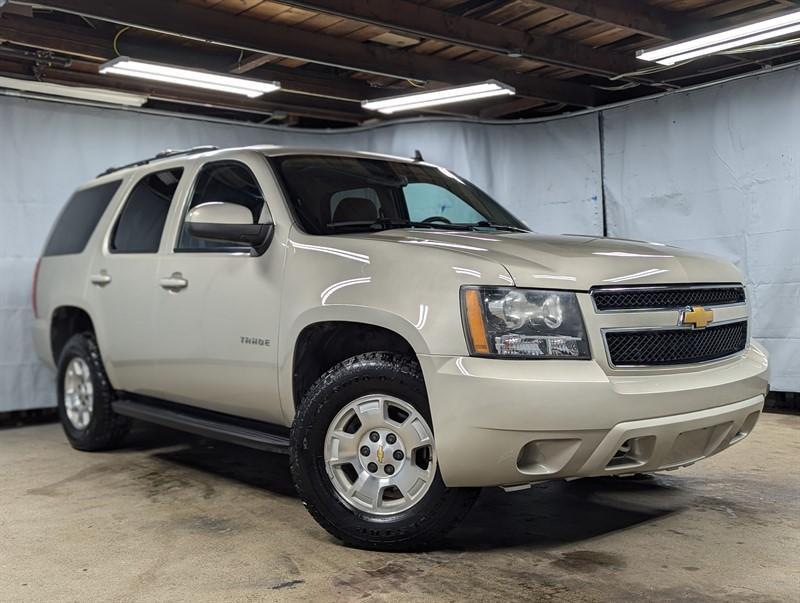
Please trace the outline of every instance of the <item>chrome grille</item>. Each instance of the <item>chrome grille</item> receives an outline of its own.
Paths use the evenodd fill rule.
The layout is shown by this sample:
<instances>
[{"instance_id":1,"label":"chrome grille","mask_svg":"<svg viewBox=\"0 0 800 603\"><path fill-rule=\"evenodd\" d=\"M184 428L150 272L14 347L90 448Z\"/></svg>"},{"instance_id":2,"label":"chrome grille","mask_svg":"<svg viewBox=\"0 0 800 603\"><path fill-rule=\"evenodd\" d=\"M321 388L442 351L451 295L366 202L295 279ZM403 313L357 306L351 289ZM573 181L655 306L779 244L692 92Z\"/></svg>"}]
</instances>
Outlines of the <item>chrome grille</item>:
<instances>
[{"instance_id":1,"label":"chrome grille","mask_svg":"<svg viewBox=\"0 0 800 603\"><path fill-rule=\"evenodd\" d=\"M739 285L733 286L683 286L628 288L624 287L614 288L594 288L591 293L596 309L600 311L660 309L677 309L695 305L706 306L712 306L736 304L745 302L745 289Z\"/></svg>"},{"instance_id":2,"label":"chrome grille","mask_svg":"<svg viewBox=\"0 0 800 603\"><path fill-rule=\"evenodd\" d=\"M714 360L730 356L743 350L747 344L747 320L707 327L703 329L671 328L662 329L606 331L605 337L609 360L612 366L650 366L688 364Z\"/></svg>"}]
</instances>

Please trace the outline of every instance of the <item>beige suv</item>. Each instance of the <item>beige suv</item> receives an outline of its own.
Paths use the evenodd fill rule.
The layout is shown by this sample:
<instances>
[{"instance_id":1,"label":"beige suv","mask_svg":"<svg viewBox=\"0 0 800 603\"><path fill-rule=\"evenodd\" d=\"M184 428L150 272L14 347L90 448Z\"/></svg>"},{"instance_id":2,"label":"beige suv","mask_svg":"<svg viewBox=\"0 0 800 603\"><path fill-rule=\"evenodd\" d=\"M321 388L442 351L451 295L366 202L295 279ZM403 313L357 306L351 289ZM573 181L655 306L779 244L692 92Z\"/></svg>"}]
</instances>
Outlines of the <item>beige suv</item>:
<instances>
[{"instance_id":1,"label":"beige suv","mask_svg":"<svg viewBox=\"0 0 800 603\"><path fill-rule=\"evenodd\" d=\"M265 450L287 452L298 493L315 519L336 537L360 548L403 549L430 546L467 513L481 487L522 488L543 480L627 474L680 468L719 452L747 436L757 422L767 389L767 354L750 338L747 300L740 273L726 261L660 244L585 236L539 236L475 186L444 168L420 160L359 153L260 146L225 150L205 148L169 153L104 173L75 192L55 224L34 277L35 342L41 357L57 370L58 402L65 434L77 450L103 450L120 443L135 418Z\"/></svg>"}]
</instances>

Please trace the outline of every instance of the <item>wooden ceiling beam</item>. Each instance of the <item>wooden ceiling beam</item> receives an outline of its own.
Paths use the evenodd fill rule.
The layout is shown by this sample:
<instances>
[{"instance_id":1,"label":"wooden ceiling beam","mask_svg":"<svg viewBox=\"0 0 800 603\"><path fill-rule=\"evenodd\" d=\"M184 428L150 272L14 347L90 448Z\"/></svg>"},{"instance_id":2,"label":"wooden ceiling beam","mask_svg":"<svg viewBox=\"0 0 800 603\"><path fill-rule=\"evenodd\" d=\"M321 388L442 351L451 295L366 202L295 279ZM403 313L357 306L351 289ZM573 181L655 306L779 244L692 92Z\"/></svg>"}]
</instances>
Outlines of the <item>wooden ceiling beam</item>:
<instances>
[{"instance_id":1,"label":"wooden ceiling beam","mask_svg":"<svg viewBox=\"0 0 800 603\"><path fill-rule=\"evenodd\" d=\"M251 54L230 67L229 71L234 74L241 75L260 67L274 60L274 55L258 54Z\"/></svg>"},{"instance_id":2,"label":"wooden ceiling beam","mask_svg":"<svg viewBox=\"0 0 800 603\"><path fill-rule=\"evenodd\" d=\"M230 14L213 9L185 4L171 0L139 0L134 3L124 0L24 0L21 4L30 4L175 36L260 53L272 54L369 73L407 79L425 80L454 84L463 84L492 79L498 79L515 88L518 95L580 106L594 106L596 96L593 88L572 82L498 70L491 67L443 59L354 41Z\"/></svg>"},{"instance_id":3,"label":"wooden ceiling beam","mask_svg":"<svg viewBox=\"0 0 800 603\"><path fill-rule=\"evenodd\" d=\"M532 6L545 6L625 29L664 41L678 40L708 33L756 20L762 16L760 10L748 11L744 13L712 20L693 14L697 12L703 12L704 8L682 12L672 11L642 2L633 2L629 0L516 0ZM771 8L800 8L800 0L773 0L777 4ZM771 7L764 7L768 12Z\"/></svg>"},{"instance_id":4,"label":"wooden ceiling beam","mask_svg":"<svg viewBox=\"0 0 800 603\"><path fill-rule=\"evenodd\" d=\"M108 61L116 55L111 38L101 36L89 28L64 25L41 19L5 15L0 17L0 39L20 45L98 61ZM281 81L283 90L291 93L358 102L373 93L373 89L356 81L310 76L292 69L251 65L248 76ZM222 65L230 65L230 59L209 53L199 53L194 50L158 44L150 45L131 41L123 37L120 41L121 50L130 52L141 59L160 60L191 67L204 68L216 71Z\"/></svg>"},{"instance_id":5,"label":"wooden ceiling beam","mask_svg":"<svg viewBox=\"0 0 800 603\"><path fill-rule=\"evenodd\" d=\"M282 92L283 98L275 99L274 95L254 100L247 99L243 102L236 96L215 94L182 87L154 86L133 80L97 74L97 61L105 61L115 56L112 41L92 34L90 29L56 24L42 20L6 14L0 17L0 39L22 46L45 50L80 58L74 59L70 69L54 69L42 60L36 70L56 83L80 84L121 89L147 94L152 90L154 96L178 102L265 113L279 111L294 115L354 123L362 121L369 116L353 103L361 99L368 88L357 83L332 83L320 78L297 77L289 83L284 72L260 68L254 72L264 79L281 79L286 87ZM30 62L18 62L20 73L31 75ZM313 100L296 100L298 93L320 98ZM193 54L197 66L201 66L203 58ZM295 92L295 98L288 101L287 96Z\"/></svg>"},{"instance_id":6,"label":"wooden ceiling beam","mask_svg":"<svg viewBox=\"0 0 800 603\"><path fill-rule=\"evenodd\" d=\"M94 36L88 36L83 32L83 28L65 25L55 25L42 20L3 13L0 17L0 41L6 41L35 48L68 54L94 60L106 60L114 56L113 49L111 41L102 40Z\"/></svg>"},{"instance_id":7,"label":"wooden ceiling beam","mask_svg":"<svg viewBox=\"0 0 800 603\"><path fill-rule=\"evenodd\" d=\"M508 56L519 56L550 65L566 67L593 74L614 75L633 71L638 68L635 58L606 50L598 49L566 39L553 36L534 34L439 10L404 0L277 0L284 4L350 19L419 37L435 39Z\"/></svg>"},{"instance_id":8,"label":"wooden ceiling beam","mask_svg":"<svg viewBox=\"0 0 800 603\"><path fill-rule=\"evenodd\" d=\"M278 99L252 99L197 90L189 90L182 87L93 73L90 66L78 65L76 69L66 69L47 66L42 66L37 69L37 77L38 81L67 85L73 85L114 90L144 95L153 99L213 108L261 114L279 113L355 124L364 121L366 114L335 108L332 103L304 104L299 105ZM30 70L22 63L0 60L0 73L31 79Z\"/></svg>"},{"instance_id":9,"label":"wooden ceiling beam","mask_svg":"<svg viewBox=\"0 0 800 603\"><path fill-rule=\"evenodd\" d=\"M662 40L671 40L681 36L676 33L682 29L684 25L677 13L641 2L629 0L518 0L533 7L546 6L584 17Z\"/></svg>"},{"instance_id":10,"label":"wooden ceiling beam","mask_svg":"<svg viewBox=\"0 0 800 603\"><path fill-rule=\"evenodd\" d=\"M42 49L69 56L96 61L106 61L116 56L111 37L103 37L89 28L64 25L41 19L26 18L7 15L0 17L0 39L38 50ZM353 79L324 74L310 74L305 71L274 65L261 66L250 62L247 75L252 78L281 81L282 87L281 92L360 104L362 98L388 96L398 94L397 90L376 88ZM174 47L166 44L150 45L128 38L119 38L120 50L141 58L218 71L222 65L235 72L229 58L217 53L199 52L194 48ZM430 112L452 115L472 115L471 112L459 111L459 106L450 111L435 110ZM82 70L96 72L97 64L87 63ZM242 66L250 59L267 55L253 55L242 61ZM354 114L359 114L361 108L353 107ZM285 111L291 114L291 107L285 107ZM370 116L365 113L360 113L364 119Z\"/></svg>"}]
</instances>

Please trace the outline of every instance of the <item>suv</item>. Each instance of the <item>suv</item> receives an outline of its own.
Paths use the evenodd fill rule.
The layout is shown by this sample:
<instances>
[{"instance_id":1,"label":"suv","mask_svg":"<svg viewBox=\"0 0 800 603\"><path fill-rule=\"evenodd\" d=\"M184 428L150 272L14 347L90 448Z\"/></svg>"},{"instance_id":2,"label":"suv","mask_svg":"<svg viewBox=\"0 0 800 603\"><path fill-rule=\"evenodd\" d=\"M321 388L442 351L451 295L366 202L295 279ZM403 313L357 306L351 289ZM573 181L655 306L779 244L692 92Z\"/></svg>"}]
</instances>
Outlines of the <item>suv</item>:
<instances>
[{"instance_id":1,"label":"suv","mask_svg":"<svg viewBox=\"0 0 800 603\"><path fill-rule=\"evenodd\" d=\"M135 418L261 449L288 453L297 492L314 518L335 537L358 547L400 550L431 546L467 513L482 487L524 488L543 480L628 474L680 468L717 453L748 436L759 418L767 388L767 354L750 338L747 300L740 273L729 262L659 244L586 236L540 236L464 178L421 160L362 153L261 146L169 152L101 175L74 193L53 228L34 276L35 343L41 358L57 370L58 406L65 434L75 449L93 451L119 445Z\"/></svg>"}]
</instances>

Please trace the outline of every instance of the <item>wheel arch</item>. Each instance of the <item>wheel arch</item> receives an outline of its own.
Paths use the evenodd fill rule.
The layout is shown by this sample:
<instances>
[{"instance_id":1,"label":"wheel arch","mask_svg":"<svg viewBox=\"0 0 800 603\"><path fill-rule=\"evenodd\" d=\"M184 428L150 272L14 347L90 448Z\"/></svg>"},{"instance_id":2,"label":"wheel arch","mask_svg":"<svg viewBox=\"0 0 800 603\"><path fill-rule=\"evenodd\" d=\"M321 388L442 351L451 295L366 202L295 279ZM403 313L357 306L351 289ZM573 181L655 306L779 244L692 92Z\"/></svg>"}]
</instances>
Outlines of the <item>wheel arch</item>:
<instances>
[{"instance_id":1,"label":"wheel arch","mask_svg":"<svg viewBox=\"0 0 800 603\"><path fill-rule=\"evenodd\" d=\"M305 320L297 322L285 342L281 374L282 405L285 416L291 421L294 411L308 387L320 376L338 362L357 354L373 351L390 351L412 356L428 353L428 347L418 330L401 317L382 311L374 312L365 308L339 308L337 312L327 313L312 310L304 316ZM336 345L329 345L335 341Z\"/></svg>"},{"instance_id":2,"label":"wheel arch","mask_svg":"<svg viewBox=\"0 0 800 603\"><path fill-rule=\"evenodd\" d=\"M88 312L84 308L73 305L63 305L55 308L51 314L50 327L50 346L54 362L58 364L62 350L70 338L77 333L87 332L96 333L95 326Z\"/></svg>"},{"instance_id":3,"label":"wheel arch","mask_svg":"<svg viewBox=\"0 0 800 603\"><path fill-rule=\"evenodd\" d=\"M305 393L322 374L343 360L363 353L381 351L394 352L415 358L414 350L407 340L399 334L384 327L362 322L336 321L324 321L307 325L297 338L292 359L292 404L296 408Z\"/></svg>"}]
</instances>

